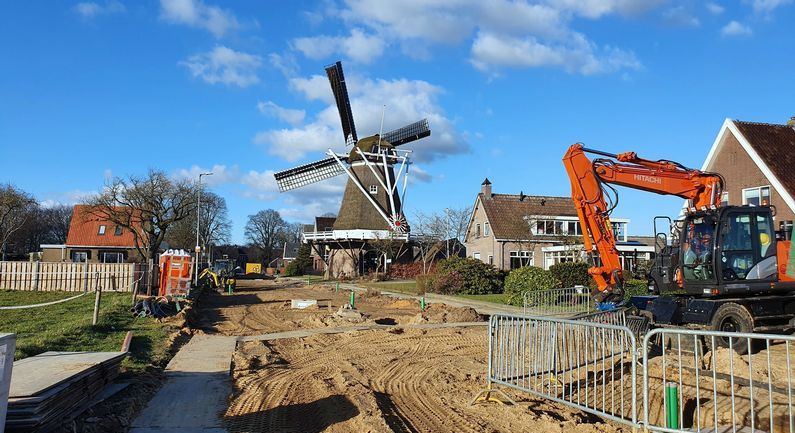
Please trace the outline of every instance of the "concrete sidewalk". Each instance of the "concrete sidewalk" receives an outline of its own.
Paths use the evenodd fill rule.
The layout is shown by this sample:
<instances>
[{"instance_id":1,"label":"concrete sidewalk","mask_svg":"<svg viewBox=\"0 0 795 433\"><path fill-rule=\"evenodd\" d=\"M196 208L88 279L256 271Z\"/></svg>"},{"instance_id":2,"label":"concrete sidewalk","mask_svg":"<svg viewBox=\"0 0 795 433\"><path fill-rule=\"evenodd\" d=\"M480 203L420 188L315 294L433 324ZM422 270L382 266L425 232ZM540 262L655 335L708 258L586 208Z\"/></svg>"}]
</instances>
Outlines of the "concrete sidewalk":
<instances>
[{"instance_id":1,"label":"concrete sidewalk","mask_svg":"<svg viewBox=\"0 0 795 433\"><path fill-rule=\"evenodd\" d=\"M227 433L221 424L221 414L227 409L227 399L232 390L230 372L232 356L236 345L236 337L204 335L196 335L177 353L165 369L166 382L146 407L132 423L130 433Z\"/></svg>"}]
</instances>

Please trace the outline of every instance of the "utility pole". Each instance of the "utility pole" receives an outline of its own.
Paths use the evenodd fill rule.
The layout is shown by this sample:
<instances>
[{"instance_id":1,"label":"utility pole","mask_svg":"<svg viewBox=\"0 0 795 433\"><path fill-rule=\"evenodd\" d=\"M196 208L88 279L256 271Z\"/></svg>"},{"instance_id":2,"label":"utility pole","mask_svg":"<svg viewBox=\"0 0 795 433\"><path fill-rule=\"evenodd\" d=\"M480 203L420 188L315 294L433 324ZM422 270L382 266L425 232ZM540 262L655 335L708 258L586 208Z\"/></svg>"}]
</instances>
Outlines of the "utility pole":
<instances>
[{"instance_id":1,"label":"utility pole","mask_svg":"<svg viewBox=\"0 0 795 433\"><path fill-rule=\"evenodd\" d=\"M449 243L450 233L450 225L449 208L445 208L446 222L446 231L445 235L446 239L446 258L450 258L450 247Z\"/></svg>"},{"instance_id":2,"label":"utility pole","mask_svg":"<svg viewBox=\"0 0 795 433\"><path fill-rule=\"evenodd\" d=\"M198 287L198 278L200 258L201 250L199 232L200 234L200 213L201 191L202 187L201 180L202 176L209 176L214 174L211 172L204 173L200 173L198 177L197 194L197 208L196 217L197 221L196 226L196 242L195 251L196 255L195 266L195 270L194 285Z\"/></svg>"}]
</instances>

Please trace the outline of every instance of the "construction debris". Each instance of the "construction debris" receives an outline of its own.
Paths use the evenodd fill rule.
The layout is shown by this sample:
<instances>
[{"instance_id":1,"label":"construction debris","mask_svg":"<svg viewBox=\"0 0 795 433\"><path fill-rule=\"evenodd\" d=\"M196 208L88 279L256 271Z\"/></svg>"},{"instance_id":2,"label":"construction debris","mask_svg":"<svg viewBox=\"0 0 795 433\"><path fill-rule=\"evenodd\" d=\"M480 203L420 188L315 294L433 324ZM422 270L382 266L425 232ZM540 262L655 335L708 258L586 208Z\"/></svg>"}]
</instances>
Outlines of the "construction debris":
<instances>
[{"instance_id":1,"label":"construction debris","mask_svg":"<svg viewBox=\"0 0 795 433\"><path fill-rule=\"evenodd\" d=\"M66 420L74 417L87 408L93 398L99 394L118 376L120 364L126 355L126 352L47 352L14 362L6 423L6 433L29 432L42 432L49 431Z\"/></svg>"},{"instance_id":2,"label":"construction debris","mask_svg":"<svg viewBox=\"0 0 795 433\"><path fill-rule=\"evenodd\" d=\"M152 317L159 319L177 314L182 308L179 303L181 302L185 302L169 296L165 296L161 297L149 297L139 301L130 310L135 316L142 317Z\"/></svg>"},{"instance_id":3,"label":"construction debris","mask_svg":"<svg viewBox=\"0 0 795 433\"><path fill-rule=\"evenodd\" d=\"M317 307L318 303L316 299L292 299L291 302L291 309L304 309L312 307Z\"/></svg>"}]
</instances>

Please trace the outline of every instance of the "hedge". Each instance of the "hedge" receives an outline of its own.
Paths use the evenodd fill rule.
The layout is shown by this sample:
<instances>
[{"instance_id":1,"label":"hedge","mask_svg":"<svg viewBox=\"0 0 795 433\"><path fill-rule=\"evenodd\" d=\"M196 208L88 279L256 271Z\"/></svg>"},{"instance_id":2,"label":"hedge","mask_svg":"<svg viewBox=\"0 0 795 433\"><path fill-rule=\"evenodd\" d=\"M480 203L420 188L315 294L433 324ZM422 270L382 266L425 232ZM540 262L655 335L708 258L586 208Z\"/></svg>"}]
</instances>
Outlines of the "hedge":
<instances>
[{"instance_id":1,"label":"hedge","mask_svg":"<svg viewBox=\"0 0 795 433\"><path fill-rule=\"evenodd\" d=\"M449 294L489 294L501 292L502 280L501 274L492 266L472 258L451 257L437 262L435 270L432 274L417 276L417 287L421 290L432 293Z\"/></svg>"},{"instance_id":2,"label":"hedge","mask_svg":"<svg viewBox=\"0 0 795 433\"><path fill-rule=\"evenodd\" d=\"M549 270L553 276L560 281L562 287L573 287L577 285L588 286L592 284L593 280L588 273L589 264L583 262L563 262L550 266Z\"/></svg>"},{"instance_id":3,"label":"hedge","mask_svg":"<svg viewBox=\"0 0 795 433\"><path fill-rule=\"evenodd\" d=\"M508 302L513 305L522 305L524 293L530 291L561 288L561 281L554 276L551 272L538 267L527 266L512 270L505 279L504 289L504 293L508 294Z\"/></svg>"}]
</instances>

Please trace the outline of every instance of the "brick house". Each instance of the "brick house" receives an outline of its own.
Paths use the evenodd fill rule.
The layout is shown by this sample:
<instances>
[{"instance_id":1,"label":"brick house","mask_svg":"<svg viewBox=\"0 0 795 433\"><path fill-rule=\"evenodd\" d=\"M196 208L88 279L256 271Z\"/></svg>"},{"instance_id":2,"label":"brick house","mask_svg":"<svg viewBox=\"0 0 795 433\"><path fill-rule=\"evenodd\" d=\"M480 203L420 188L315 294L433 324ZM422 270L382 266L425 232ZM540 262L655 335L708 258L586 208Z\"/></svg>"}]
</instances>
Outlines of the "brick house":
<instances>
[{"instance_id":1,"label":"brick house","mask_svg":"<svg viewBox=\"0 0 795 433\"><path fill-rule=\"evenodd\" d=\"M795 219L795 130L794 124L784 125L748 122L726 119L723 124L702 166L703 171L717 172L724 176L726 184L722 199L723 204L736 205L751 205L770 204L776 207L776 214L774 218L780 226Z\"/></svg>"},{"instance_id":2,"label":"brick house","mask_svg":"<svg viewBox=\"0 0 795 433\"><path fill-rule=\"evenodd\" d=\"M137 262L141 261L140 255L135 247L135 241L132 232L109 221L104 221L89 213L90 205L75 205L65 245L41 245L42 251L41 260L47 262L80 262L101 263L114 263Z\"/></svg>"},{"instance_id":3,"label":"brick house","mask_svg":"<svg viewBox=\"0 0 795 433\"><path fill-rule=\"evenodd\" d=\"M571 197L533 196L522 194L493 194L490 180L485 179L475 201L465 237L467 255L493 265L499 269L508 270L524 266L535 266L547 269L554 264L581 259L583 255L580 224ZM653 237L628 237L629 219L611 218L618 243L617 247L626 268L631 268L636 258L650 260L654 254Z\"/></svg>"},{"instance_id":4,"label":"brick house","mask_svg":"<svg viewBox=\"0 0 795 433\"><path fill-rule=\"evenodd\" d=\"M311 253L311 257L313 265L313 271L316 273L321 273L326 271L327 266L326 264L329 258L329 252L325 250L324 246L320 244L312 244ZM309 233L330 232L332 231L336 221L336 217L316 217L313 225L304 225L304 233Z\"/></svg>"}]
</instances>

